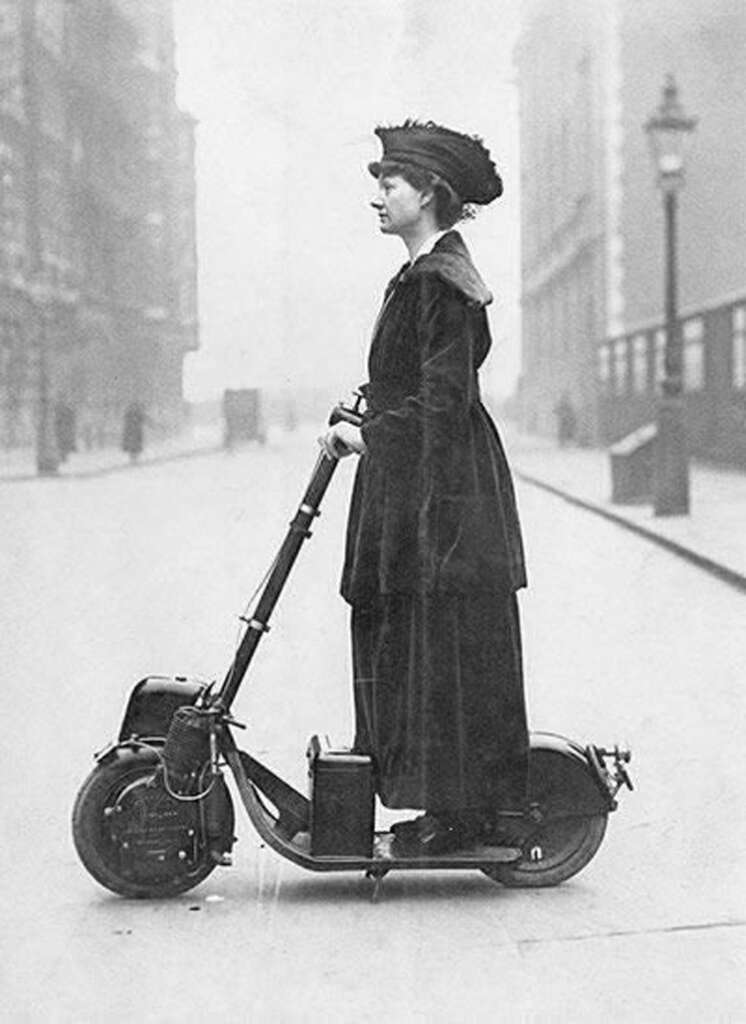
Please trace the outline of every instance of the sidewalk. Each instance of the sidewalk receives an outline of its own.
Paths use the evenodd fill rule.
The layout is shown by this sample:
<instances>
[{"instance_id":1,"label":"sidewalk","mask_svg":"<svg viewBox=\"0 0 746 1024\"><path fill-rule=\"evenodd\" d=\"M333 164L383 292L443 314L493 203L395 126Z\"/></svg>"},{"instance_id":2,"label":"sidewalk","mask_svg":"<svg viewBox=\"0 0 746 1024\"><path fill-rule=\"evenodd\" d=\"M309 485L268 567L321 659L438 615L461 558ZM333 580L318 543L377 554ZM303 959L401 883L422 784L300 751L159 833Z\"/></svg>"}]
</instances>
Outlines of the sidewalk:
<instances>
[{"instance_id":1,"label":"sidewalk","mask_svg":"<svg viewBox=\"0 0 746 1024\"><path fill-rule=\"evenodd\" d=\"M0 483L37 480L78 479L103 475L212 452L222 448L222 429L220 425L188 427L177 435L156 439L146 439L145 449L134 464L128 455L116 447L96 448L71 453L66 462L60 465L58 476L39 478L36 471L36 456L33 448L0 450Z\"/></svg>"},{"instance_id":2,"label":"sidewalk","mask_svg":"<svg viewBox=\"0 0 746 1024\"><path fill-rule=\"evenodd\" d=\"M746 473L692 462L690 470L691 512L689 516L655 517L650 504L622 505L611 503L610 457L606 450L574 448L558 448L555 443L546 439L516 434L507 431L507 438L512 467L517 478L550 491L571 502L609 519L676 553L741 590L746 592Z\"/></svg>"}]
</instances>

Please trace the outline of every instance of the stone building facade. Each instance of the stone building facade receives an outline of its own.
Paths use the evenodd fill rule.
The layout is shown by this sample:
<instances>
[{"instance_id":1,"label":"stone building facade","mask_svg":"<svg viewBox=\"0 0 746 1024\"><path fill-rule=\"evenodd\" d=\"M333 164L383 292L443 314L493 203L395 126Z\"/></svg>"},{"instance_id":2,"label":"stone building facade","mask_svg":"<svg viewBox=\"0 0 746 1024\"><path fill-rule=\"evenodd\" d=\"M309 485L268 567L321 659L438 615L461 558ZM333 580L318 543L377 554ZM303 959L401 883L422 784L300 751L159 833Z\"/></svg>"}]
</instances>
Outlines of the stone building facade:
<instances>
[{"instance_id":1,"label":"stone building facade","mask_svg":"<svg viewBox=\"0 0 746 1024\"><path fill-rule=\"evenodd\" d=\"M537 0L530 4L516 56L521 100L523 362L519 396L524 426L548 434L555 432L557 405L566 394L577 413L580 442L609 443L653 417L662 364L664 280L662 204L643 126L659 102L665 74L674 73L686 111L699 119L686 160L686 183L679 197L679 302L682 323L688 433L695 453L746 462L746 396L744 392L741 311L746 303L746 176L740 171L746 160L746 84L742 56L746 49L746 6L738 0Z\"/></svg>"},{"instance_id":2,"label":"stone building facade","mask_svg":"<svg viewBox=\"0 0 746 1024\"><path fill-rule=\"evenodd\" d=\"M37 432L41 406L72 408L83 446L118 441L124 407L140 400L152 422L168 431L182 416L182 365L184 354L198 346L194 196L194 122L176 106L172 14L168 0L0 0L0 444L28 444Z\"/></svg>"}]
</instances>

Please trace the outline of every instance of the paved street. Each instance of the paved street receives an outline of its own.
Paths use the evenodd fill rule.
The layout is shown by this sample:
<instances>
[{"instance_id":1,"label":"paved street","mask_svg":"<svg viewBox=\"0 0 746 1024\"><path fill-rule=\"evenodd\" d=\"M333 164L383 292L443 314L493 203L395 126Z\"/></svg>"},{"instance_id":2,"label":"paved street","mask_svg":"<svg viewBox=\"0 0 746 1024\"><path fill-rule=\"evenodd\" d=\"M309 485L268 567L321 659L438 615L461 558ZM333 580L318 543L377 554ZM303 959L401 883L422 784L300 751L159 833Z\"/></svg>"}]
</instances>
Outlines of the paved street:
<instances>
[{"instance_id":1,"label":"paved street","mask_svg":"<svg viewBox=\"0 0 746 1024\"><path fill-rule=\"evenodd\" d=\"M313 435L301 433L230 455L222 453L87 479L19 482L5 486L0 601L4 679L2 910L0 949L0 1020L14 1022L202 1021L210 1016L260 1022L317 1020L415 1022L506 1021L746 1021L746 887L742 757L746 654L743 596L658 547L526 484L518 488L532 584L522 599L531 725L602 743L624 742L632 746L636 793L623 795L598 856L580 876L554 891L505 890L477 874L389 874L379 904L369 902L369 883L359 876L307 874L264 848L237 804L239 840L233 869L219 869L196 890L170 902L125 901L106 894L79 866L68 831L75 790L92 766L91 754L115 735L127 695L136 679L151 672L221 676L237 636L237 616L274 555L314 463ZM346 503L353 467L350 459L341 466L313 532L234 710L251 728L237 739L303 789L305 741L316 730L346 742L351 718L346 608L337 595Z\"/></svg>"}]
</instances>

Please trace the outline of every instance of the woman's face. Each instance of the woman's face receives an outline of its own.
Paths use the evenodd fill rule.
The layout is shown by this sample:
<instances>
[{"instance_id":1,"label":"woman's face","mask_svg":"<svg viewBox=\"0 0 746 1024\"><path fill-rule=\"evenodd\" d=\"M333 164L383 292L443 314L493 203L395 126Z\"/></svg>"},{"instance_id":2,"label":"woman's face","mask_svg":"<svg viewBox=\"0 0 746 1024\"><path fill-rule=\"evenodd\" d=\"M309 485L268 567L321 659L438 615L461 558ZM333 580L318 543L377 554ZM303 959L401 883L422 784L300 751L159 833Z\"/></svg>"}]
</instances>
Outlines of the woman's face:
<instances>
[{"instance_id":1,"label":"woman's face","mask_svg":"<svg viewBox=\"0 0 746 1024\"><path fill-rule=\"evenodd\" d=\"M371 201L371 205L378 213L380 229L382 233L405 236L411 233L421 220L428 195L415 188L399 174L383 174L378 180L378 195Z\"/></svg>"}]
</instances>

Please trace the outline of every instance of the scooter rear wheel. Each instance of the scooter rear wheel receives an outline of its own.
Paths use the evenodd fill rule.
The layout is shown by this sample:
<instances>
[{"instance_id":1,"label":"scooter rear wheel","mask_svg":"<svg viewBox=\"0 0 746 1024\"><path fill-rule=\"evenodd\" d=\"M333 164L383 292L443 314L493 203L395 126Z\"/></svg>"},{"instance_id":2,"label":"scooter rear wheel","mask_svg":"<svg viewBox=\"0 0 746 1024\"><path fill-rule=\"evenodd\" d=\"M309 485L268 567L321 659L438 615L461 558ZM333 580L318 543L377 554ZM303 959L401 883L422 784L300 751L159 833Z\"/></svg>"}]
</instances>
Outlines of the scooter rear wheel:
<instances>
[{"instance_id":1,"label":"scooter rear wheel","mask_svg":"<svg viewBox=\"0 0 746 1024\"><path fill-rule=\"evenodd\" d=\"M534 821L528 816L509 827L516 832L512 842L523 849L523 857L516 862L485 867L483 871L491 879L509 887L535 888L556 886L580 872L595 855L604 837L608 816L605 811L583 811L583 798L592 782L587 767L578 759L558 749L532 746L529 777L529 802L540 820ZM576 799L579 806L573 807Z\"/></svg>"},{"instance_id":2,"label":"scooter rear wheel","mask_svg":"<svg viewBox=\"0 0 746 1024\"><path fill-rule=\"evenodd\" d=\"M216 866L206 850L199 847L200 815L198 804L174 801L159 785L153 785L159 760L154 751L142 748L135 750L119 750L115 759L101 763L91 772L78 793L72 814L72 830L75 847L83 864L96 881L118 895L137 898L165 898L188 891L208 876Z\"/></svg>"}]
</instances>

